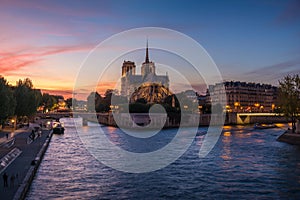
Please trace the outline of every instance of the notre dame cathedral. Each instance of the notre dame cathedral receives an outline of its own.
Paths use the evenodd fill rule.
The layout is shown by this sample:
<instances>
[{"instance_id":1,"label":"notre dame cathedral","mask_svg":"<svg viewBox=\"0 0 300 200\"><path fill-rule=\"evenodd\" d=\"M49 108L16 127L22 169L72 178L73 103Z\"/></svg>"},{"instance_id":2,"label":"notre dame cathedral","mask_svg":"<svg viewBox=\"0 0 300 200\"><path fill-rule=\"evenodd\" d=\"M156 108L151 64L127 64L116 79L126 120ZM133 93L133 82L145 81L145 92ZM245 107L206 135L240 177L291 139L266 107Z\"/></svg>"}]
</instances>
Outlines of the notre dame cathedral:
<instances>
[{"instance_id":1,"label":"notre dame cathedral","mask_svg":"<svg viewBox=\"0 0 300 200\"><path fill-rule=\"evenodd\" d=\"M122 67L121 90L121 95L128 97L132 101L133 101L139 98L144 98L147 102L151 103L155 102L159 102L172 93L169 92L169 79L168 75L156 75L154 62L149 61L149 56L148 43L147 41L145 61L141 67L141 75L136 75L136 66L134 62L130 61L124 61Z\"/></svg>"}]
</instances>

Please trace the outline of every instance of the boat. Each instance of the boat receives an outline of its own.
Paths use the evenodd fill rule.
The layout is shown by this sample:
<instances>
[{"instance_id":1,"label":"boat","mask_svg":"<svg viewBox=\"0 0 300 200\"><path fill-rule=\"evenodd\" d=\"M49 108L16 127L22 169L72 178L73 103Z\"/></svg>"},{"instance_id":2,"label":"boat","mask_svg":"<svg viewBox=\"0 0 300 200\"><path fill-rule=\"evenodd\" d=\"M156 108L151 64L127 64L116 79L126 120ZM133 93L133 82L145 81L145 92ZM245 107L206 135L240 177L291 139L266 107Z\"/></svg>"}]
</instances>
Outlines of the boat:
<instances>
[{"instance_id":1,"label":"boat","mask_svg":"<svg viewBox=\"0 0 300 200\"><path fill-rule=\"evenodd\" d=\"M256 123L254 126L255 129L264 129L275 128L278 127L274 124L260 124Z\"/></svg>"},{"instance_id":2,"label":"boat","mask_svg":"<svg viewBox=\"0 0 300 200\"><path fill-rule=\"evenodd\" d=\"M55 122L57 123L53 124L53 128L52 131L53 129L53 134L64 134L64 132L65 128L63 127L61 123Z\"/></svg>"}]
</instances>

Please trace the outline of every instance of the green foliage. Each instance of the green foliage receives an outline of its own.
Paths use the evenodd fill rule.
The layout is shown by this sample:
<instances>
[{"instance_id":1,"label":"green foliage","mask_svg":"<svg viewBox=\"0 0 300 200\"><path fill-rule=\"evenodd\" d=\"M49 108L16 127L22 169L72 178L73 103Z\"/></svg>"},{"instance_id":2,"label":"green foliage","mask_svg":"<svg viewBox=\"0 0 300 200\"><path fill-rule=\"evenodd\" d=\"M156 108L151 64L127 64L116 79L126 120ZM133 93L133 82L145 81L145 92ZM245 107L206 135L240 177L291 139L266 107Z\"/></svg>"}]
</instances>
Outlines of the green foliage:
<instances>
[{"instance_id":1,"label":"green foliage","mask_svg":"<svg viewBox=\"0 0 300 200\"><path fill-rule=\"evenodd\" d=\"M58 99L54 97L56 96L52 95L51 95L47 93L43 93L42 98L42 103L41 103L44 107L44 111L49 110L50 110L58 103Z\"/></svg>"},{"instance_id":2,"label":"green foliage","mask_svg":"<svg viewBox=\"0 0 300 200\"><path fill-rule=\"evenodd\" d=\"M77 103L77 99L73 98L75 99L71 98L67 98L69 99L65 99L67 100L65 101L68 108L71 109L73 105L74 102L74 107Z\"/></svg>"},{"instance_id":3,"label":"green foliage","mask_svg":"<svg viewBox=\"0 0 300 200\"><path fill-rule=\"evenodd\" d=\"M13 92L7 81L2 77L0 77L0 124L4 124L2 123L9 117L14 115L14 113L16 105L16 101L13 95Z\"/></svg>"},{"instance_id":4,"label":"green foliage","mask_svg":"<svg viewBox=\"0 0 300 200\"><path fill-rule=\"evenodd\" d=\"M279 89L278 104L280 107L280 109L286 117L292 120L292 129L294 132L295 128L295 123L297 118L299 118L300 106L300 79L299 74L291 76L289 75L283 78L283 80L279 81Z\"/></svg>"},{"instance_id":5,"label":"green foliage","mask_svg":"<svg viewBox=\"0 0 300 200\"><path fill-rule=\"evenodd\" d=\"M116 91L111 89L107 89L105 93L105 96L103 97L97 92L91 92L87 99L87 107L88 111L93 112L109 112L111 109L111 104L120 106L122 104L126 103L127 99L123 97L115 95Z\"/></svg>"},{"instance_id":6,"label":"green foliage","mask_svg":"<svg viewBox=\"0 0 300 200\"><path fill-rule=\"evenodd\" d=\"M16 86L14 90L14 96L16 100L17 105L16 103L15 115L20 116L31 116L35 114L37 110L38 104L39 106L42 99L41 91L39 90L33 89L33 85L31 80L27 78L26 79L18 81Z\"/></svg>"}]
</instances>

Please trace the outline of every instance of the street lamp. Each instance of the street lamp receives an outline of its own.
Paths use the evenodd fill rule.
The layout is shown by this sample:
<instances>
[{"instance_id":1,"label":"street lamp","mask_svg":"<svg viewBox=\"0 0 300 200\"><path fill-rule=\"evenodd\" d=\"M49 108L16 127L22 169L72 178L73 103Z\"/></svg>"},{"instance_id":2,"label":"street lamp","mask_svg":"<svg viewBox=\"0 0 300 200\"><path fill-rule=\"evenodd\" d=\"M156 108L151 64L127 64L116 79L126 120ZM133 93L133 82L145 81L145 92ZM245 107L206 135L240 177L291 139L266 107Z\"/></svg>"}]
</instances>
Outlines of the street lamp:
<instances>
[{"instance_id":1,"label":"street lamp","mask_svg":"<svg viewBox=\"0 0 300 200\"><path fill-rule=\"evenodd\" d=\"M234 104L236 112L238 111L238 106L239 108L240 104L239 102L235 102Z\"/></svg>"}]
</instances>

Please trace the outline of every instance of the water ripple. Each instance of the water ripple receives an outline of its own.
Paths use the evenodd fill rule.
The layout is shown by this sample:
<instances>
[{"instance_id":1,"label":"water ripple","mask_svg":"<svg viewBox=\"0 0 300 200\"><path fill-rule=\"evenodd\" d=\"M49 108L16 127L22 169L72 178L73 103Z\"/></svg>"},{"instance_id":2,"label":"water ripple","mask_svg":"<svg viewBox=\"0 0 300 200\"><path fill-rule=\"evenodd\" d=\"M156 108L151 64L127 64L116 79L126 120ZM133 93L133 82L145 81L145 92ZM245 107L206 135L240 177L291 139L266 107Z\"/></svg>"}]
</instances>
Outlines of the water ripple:
<instances>
[{"instance_id":1,"label":"water ripple","mask_svg":"<svg viewBox=\"0 0 300 200\"><path fill-rule=\"evenodd\" d=\"M282 129L255 130L247 128L225 126L223 133L215 147L206 158L199 159L198 154L206 129L200 128L195 140L187 152L179 159L167 167L157 171L143 174L133 174L120 172L105 166L88 153L80 141L75 129L70 128L66 130L64 135L54 135L26 199L146 199L222 199L226 198L251 199L296 199L300 197L300 147L277 142L276 138L282 133ZM173 138L175 130L162 130L159 141L154 137L147 140L153 145L145 147L145 142L128 136L118 129L108 127L107 132L111 141L125 149L137 152L146 152L160 148Z\"/></svg>"}]
</instances>

